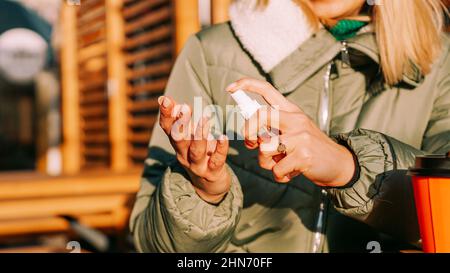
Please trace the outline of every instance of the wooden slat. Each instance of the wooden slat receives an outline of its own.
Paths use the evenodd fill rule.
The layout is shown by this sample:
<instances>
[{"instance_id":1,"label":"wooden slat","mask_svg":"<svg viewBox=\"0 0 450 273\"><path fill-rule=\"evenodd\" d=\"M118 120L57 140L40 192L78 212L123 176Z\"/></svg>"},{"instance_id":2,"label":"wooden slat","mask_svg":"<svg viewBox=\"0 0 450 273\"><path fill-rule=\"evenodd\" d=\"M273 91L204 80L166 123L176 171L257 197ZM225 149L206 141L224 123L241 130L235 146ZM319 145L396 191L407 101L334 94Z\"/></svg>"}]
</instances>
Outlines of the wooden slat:
<instances>
[{"instance_id":1,"label":"wooden slat","mask_svg":"<svg viewBox=\"0 0 450 273\"><path fill-rule=\"evenodd\" d=\"M15 236L23 236L35 234L52 233L56 233L63 232L65 233L70 231L70 226L68 222L64 219L59 217L46 217L48 218L32 219L27 219L12 221L4 222L0 222L0 236L14 237ZM105 215L95 215L84 217L84 222L90 223L89 226L95 228L112 226L113 222L109 213Z\"/></svg>"},{"instance_id":2,"label":"wooden slat","mask_svg":"<svg viewBox=\"0 0 450 273\"><path fill-rule=\"evenodd\" d=\"M109 141L109 137L107 133L97 133L99 134L94 134L82 135L81 140L82 138L82 142L92 144L99 144L106 143Z\"/></svg>"},{"instance_id":3,"label":"wooden slat","mask_svg":"<svg viewBox=\"0 0 450 273\"><path fill-rule=\"evenodd\" d=\"M102 58L100 57L98 58L94 58L87 61L81 66L79 68L79 75L80 79L85 78L92 76L95 77L99 76L103 76L106 72L105 71L107 65L106 58Z\"/></svg>"},{"instance_id":4,"label":"wooden slat","mask_svg":"<svg viewBox=\"0 0 450 273\"><path fill-rule=\"evenodd\" d=\"M81 94L81 98L80 100L82 105L85 104L101 104L106 103L108 99L106 94L107 93L102 90L99 92L91 92L83 93Z\"/></svg>"},{"instance_id":5,"label":"wooden slat","mask_svg":"<svg viewBox=\"0 0 450 273\"><path fill-rule=\"evenodd\" d=\"M135 159L139 160L144 161L148 155L148 149L143 147L144 148L134 148L130 150L130 156L134 159Z\"/></svg>"},{"instance_id":6,"label":"wooden slat","mask_svg":"<svg viewBox=\"0 0 450 273\"><path fill-rule=\"evenodd\" d=\"M229 5L231 4L231 0L213 0L212 2L211 0L212 13L211 11L212 19L212 23L215 24L221 23L225 22L229 20L228 9L229 11Z\"/></svg>"},{"instance_id":7,"label":"wooden slat","mask_svg":"<svg viewBox=\"0 0 450 273\"><path fill-rule=\"evenodd\" d=\"M137 30L145 28L156 24L165 20L169 20L171 17L171 8L169 7L161 7L163 8L157 10L153 12L148 16L144 16L137 19L132 22L127 24L125 27L125 32L126 34L130 34L136 32Z\"/></svg>"},{"instance_id":8,"label":"wooden slat","mask_svg":"<svg viewBox=\"0 0 450 273\"><path fill-rule=\"evenodd\" d=\"M105 0L82 0L81 3L79 13L81 14L86 12L99 6L105 5L104 4Z\"/></svg>"},{"instance_id":9,"label":"wooden slat","mask_svg":"<svg viewBox=\"0 0 450 273\"><path fill-rule=\"evenodd\" d=\"M93 77L89 79L83 79L83 80L80 87L80 91L83 92L88 92L97 89L105 89L105 85L107 80L106 78L107 77L103 75L103 77Z\"/></svg>"},{"instance_id":10,"label":"wooden slat","mask_svg":"<svg viewBox=\"0 0 450 273\"><path fill-rule=\"evenodd\" d=\"M143 132L132 132L129 134L129 138L130 142L135 143L148 143L150 139L151 132L150 131L148 131Z\"/></svg>"},{"instance_id":11,"label":"wooden slat","mask_svg":"<svg viewBox=\"0 0 450 273\"><path fill-rule=\"evenodd\" d=\"M172 66L172 62L170 61L163 61L163 62L150 65L147 66L143 68L133 69L129 69L127 74L129 80L133 80L154 75L169 74L171 70Z\"/></svg>"},{"instance_id":12,"label":"wooden slat","mask_svg":"<svg viewBox=\"0 0 450 273\"><path fill-rule=\"evenodd\" d=\"M25 247L16 247L12 248L0 249L0 253L3 254L9 253L14 254L35 254L65 253L72 253L72 249L65 249L60 247L44 246L33 246L29 247L27 246ZM81 249L80 252L81 254L92 253L88 251L86 251L88 250Z\"/></svg>"},{"instance_id":13,"label":"wooden slat","mask_svg":"<svg viewBox=\"0 0 450 273\"><path fill-rule=\"evenodd\" d=\"M168 79L164 78L162 79L161 79L149 82L150 83L136 85L130 88L130 94L134 94L145 93L153 94L163 92L167 84Z\"/></svg>"},{"instance_id":14,"label":"wooden slat","mask_svg":"<svg viewBox=\"0 0 450 273\"><path fill-rule=\"evenodd\" d=\"M201 26L200 24L199 15L198 0L174 0L175 27L176 31L175 36L175 46L174 48L176 56L184 46L189 37L200 30Z\"/></svg>"},{"instance_id":15,"label":"wooden slat","mask_svg":"<svg viewBox=\"0 0 450 273\"><path fill-rule=\"evenodd\" d=\"M102 43L97 43L81 49L79 51L78 60L80 64L81 64L93 58L100 57L104 57L106 54L106 42L100 42Z\"/></svg>"},{"instance_id":16,"label":"wooden slat","mask_svg":"<svg viewBox=\"0 0 450 273\"><path fill-rule=\"evenodd\" d=\"M108 172L104 173L92 172L86 172L82 175L70 176L51 177L35 173L20 173L2 174L0 177L0 200L4 201L9 200L40 198L49 198L65 196L84 196L91 195L114 194L118 193L125 194L133 194L138 190L139 186L140 170L132 170L128 173L120 173Z\"/></svg>"},{"instance_id":17,"label":"wooden slat","mask_svg":"<svg viewBox=\"0 0 450 273\"><path fill-rule=\"evenodd\" d=\"M146 111L157 111L159 110L159 106L158 102L156 98L155 98L147 100L130 102L128 107L129 111L133 112Z\"/></svg>"},{"instance_id":18,"label":"wooden slat","mask_svg":"<svg viewBox=\"0 0 450 273\"><path fill-rule=\"evenodd\" d=\"M110 155L109 150L107 146L104 147L98 146L94 147L84 147L82 150L83 154L87 157L100 157L105 158L109 156Z\"/></svg>"},{"instance_id":19,"label":"wooden slat","mask_svg":"<svg viewBox=\"0 0 450 273\"><path fill-rule=\"evenodd\" d=\"M80 13L77 24L78 28L84 27L85 26L93 22L104 21L106 12L104 5L100 5L95 8L92 8L86 11L87 12Z\"/></svg>"},{"instance_id":20,"label":"wooden slat","mask_svg":"<svg viewBox=\"0 0 450 273\"><path fill-rule=\"evenodd\" d=\"M73 174L79 172L81 165L80 147L79 104L79 96L77 54L77 43L76 10L73 6L69 6L66 0L62 5L62 27L63 43L61 47L61 66L62 88L62 111L63 133L64 140L62 149L63 165L63 171L67 174Z\"/></svg>"},{"instance_id":21,"label":"wooden slat","mask_svg":"<svg viewBox=\"0 0 450 273\"><path fill-rule=\"evenodd\" d=\"M169 38L172 34L172 27L169 25L164 25L162 26L157 28L153 30L140 35L138 35L132 38L128 39L125 45L125 49L128 50L141 46L145 44L150 44L154 42Z\"/></svg>"},{"instance_id":22,"label":"wooden slat","mask_svg":"<svg viewBox=\"0 0 450 273\"><path fill-rule=\"evenodd\" d=\"M83 48L89 46L93 44L98 43L104 42L104 41L106 38L106 34L104 29L98 29L98 30L88 33L79 37L78 38L78 44L79 48Z\"/></svg>"},{"instance_id":23,"label":"wooden slat","mask_svg":"<svg viewBox=\"0 0 450 273\"><path fill-rule=\"evenodd\" d=\"M118 171L126 171L128 167L127 148L127 127L126 123L127 117L127 91L126 66L123 48L125 43L124 22L122 11L123 4L122 0L109 0L107 3L108 15L107 13L108 45L108 82L112 84L108 84L109 104L109 128L111 147L111 169Z\"/></svg>"},{"instance_id":24,"label":"wooden slat","mask_svg":"<svg viewBox=\"0 0 450 273\"><path fill-rule=\"evenodd\" d=\"M150 60L155 58L156 57L160 57L161 55L165 55L171 53L171 47L166 44L160 44L162 45L155 46L148 49L131 53L126 57L126 62L129 66L130 65L135 62L140 61Z\"/></svg>"},{"instance_id":25,"label":"wooden slat","mask_svg":"<svg viewBox=\"0 0 450 273\"><path fill-rule=\"evenodd\" d=\"M141 1L136 3L136 4L128 6L123 9L123 15L125 19L129 19L133 17L135 17L139 15L146 15L143 13L145 13L152 8L159 5L165 4L169 4L171 0L155 0L151 1Z\"/></svg>"},{"instance_id":26,"label":"wooden slat","mask_svg":"<svg viewBox=\"0 0 450 273\"><path fill-rule=\"evenodd\" d=\"M90 94L105 93L106 95L107 89L106 91L106 86L103 85L106 83L99 81L95 81L97 82L87 82L83 88L80 88L80 93L84 95L86 94ZM81 93L82 92L84 93Z\"/></svg>"},{"instance_id":27,"label":"wooden slat","mask_svg":"<svg viewBox=\"0 0 450 273\"><path fill-rule=\"evenodd\" d=\"M6 201L0 202L0 221L10 220L29 219L62 215L74 215L74 216L86 214L104 213L125 205L130 196L129 195L117 194L115 195L105 195L81 197L73 197L45 199L31 199L16 201Z\"/></svg>"},{"instance_id":28,"label":"wooden slat","mask_svg":"<svg viewBox=\"0 0 450 273\"><path fill-rule=\"evenodd\" d=\"M88 35L94 32L99 31L103 28L105 27L105 22L99 21L97 22L96 22L80 29L78 31L78 37L81 37L85 35Z\"/></svg>"},{"instance_id":29,"label":"wooden slat","mask_svg":"<svg viewBox=\"0 0 450 273\"><path fill-rule=\"evenodd\" d=\"M23 236L40 234L63 233L67 233L71 231L69 223L64 219L60 217L45 217L47 218L31 219L24 219L0 222L0 236L3 237L9 238L17 236L23 237ZM85 215L77 217L80 223L89 227L102 230L105 229L114 229L123 225L121 219L117 218L113 213L105 213L101 214Z\"/></svg>"},{"instance_id":30,"label":"wooden slat","mask_svg":"<svg viewBox=\"0 0 450 273\"><path fill-rule=\"evenodd\" d=\"M105 119L91 119L84 121L82 127L85 130L106 130L109 124L108 123Z\"/></svg>"},{"instance_id":31,"label":"wooden slat","mask_svg":"<svg viewBox=\"0 0 450 273\"><path fill-rule=\"evenodd\" d=\"M108 170L109 168L109 161L105 160L105 158L91 157L86 157L85 159L84 157L83 170L83 171L90 170L98 170L96 171Z\"/></svg>"},{"instance_id":32,"label":"wooden slat","mask_svg":"<svg viewBox=\"0 0 450 273\"><path fill-rule=\"evenodd\" d=\"M108 113L107 110L106 106L102 105L92 105L94 106L90 106L82 107L80 110L81 116L84 118L89 118L103 116L107 116Z\"/></svg>"},{"instance_id":33,"label":"wooden slat","mask_svg":"<svg viewBox=\"0 0 450 273\"><path fill-rule=\"evenodd\" d=\"M148 117L133 117L129 119L128 124L130 127L135 128L139 127L142 128L147 128L152 129L155 124L157 120L157 117L155 116L152 116Z\"/></svg>"}]
</instances>

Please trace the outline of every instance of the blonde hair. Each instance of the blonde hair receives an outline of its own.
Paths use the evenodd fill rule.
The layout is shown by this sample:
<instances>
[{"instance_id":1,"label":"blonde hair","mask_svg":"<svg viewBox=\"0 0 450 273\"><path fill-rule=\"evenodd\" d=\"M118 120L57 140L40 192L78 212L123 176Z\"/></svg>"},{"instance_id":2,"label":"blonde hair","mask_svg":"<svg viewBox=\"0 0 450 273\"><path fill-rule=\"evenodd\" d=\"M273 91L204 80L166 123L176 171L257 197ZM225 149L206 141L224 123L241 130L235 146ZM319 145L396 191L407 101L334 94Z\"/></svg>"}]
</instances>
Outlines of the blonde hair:
<instances>
[{"instance_id":1,"label":"blonde hair","mask_svg":"<svg viewBox=\"0 0 450 273\"><path fill-rule=\"evenodd\" d=\"M373 14L382 67L385 78L388 83L393 84L399 82L402 78L404 72L413 69L413 64L417 65L421 70L422 74L425 75L429 73L436 58L440 55L442 47L442 34L444 27L444 6L440 0L391 0L387 1L382 1L381 5L374 7Z\"/></svg>"},{"instance_id":2,"label":"blonde hair","mask_svg":"<svg viewBox=\"0 0 450 273\"><path fill-rule=\"evenodd\" d=\"M385 79L388 84L395 84L401 81L404 73L413 70L416 65L424 76L429 73L436 58L440 55L442 48L442 34L444 30L444 15L447 10L441 0L379 0L377 4L369 8L372 16L375 28L376 35L380 53L380 60L381 66ZM306 13L313 27L317 28L319 24L319 20L313 13L306 0L295 0ZM268 4L269 0L258 0L258 5L265 6Z\"/></svg>"}]
</instances>

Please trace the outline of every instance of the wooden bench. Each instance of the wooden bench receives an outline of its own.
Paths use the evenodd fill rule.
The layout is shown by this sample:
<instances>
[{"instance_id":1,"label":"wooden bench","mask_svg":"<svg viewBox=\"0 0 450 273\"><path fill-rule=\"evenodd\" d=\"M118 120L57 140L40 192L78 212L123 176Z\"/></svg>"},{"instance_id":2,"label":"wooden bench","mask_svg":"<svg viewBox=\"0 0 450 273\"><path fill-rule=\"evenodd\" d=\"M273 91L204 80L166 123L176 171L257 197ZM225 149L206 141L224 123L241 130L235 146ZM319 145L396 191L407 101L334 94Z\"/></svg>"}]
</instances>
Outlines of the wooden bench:
<instances>
[{"instance_id":1,"label":"wooden bench","mask_svg":"<svg viewBox=\"0 0 450 273\"><path fill-rule=\"evenodd\" d=\"M76 176L50 177L32 173L0 174L0 244L9 241L13 238L21 238L52 234L69 234L73 232L70 222L65 217L73 218L81 225L110 234L119 234L127 231L129 215L133 204L135 195L139 188L140 174L139 170L124 174L116 174L108 172L100 172L86 173Z\"/></svg>"}]
</instances>

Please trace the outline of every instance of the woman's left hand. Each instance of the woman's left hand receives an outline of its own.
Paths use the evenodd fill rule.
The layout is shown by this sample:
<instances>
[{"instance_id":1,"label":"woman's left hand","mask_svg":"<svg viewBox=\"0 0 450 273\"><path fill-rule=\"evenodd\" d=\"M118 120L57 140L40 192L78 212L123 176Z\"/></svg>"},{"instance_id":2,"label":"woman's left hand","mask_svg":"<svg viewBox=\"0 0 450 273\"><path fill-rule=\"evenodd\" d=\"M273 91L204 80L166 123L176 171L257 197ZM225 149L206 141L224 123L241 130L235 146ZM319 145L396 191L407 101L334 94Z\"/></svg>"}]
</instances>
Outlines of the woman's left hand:
<instances>
[{"instance_id":1,"label":"woman's left hand","mask_svg":"<svg viewBox=\"0 0 450 273\"><path fill-rule=\"evenodd\" d=\"M262 168L272 170L276 181L285 184L298 175L302 174L314 183L320 186L333 187L341 187L349 183L354 175L355 165L352 153L345 147L337 143L324 134L300 108L287 99L269 83L253 79L245 78L230 85L226 90L232 93L240 89L261 95L270 105L270 111L265 108L260 109L256 115L246 122L244 133L246 147L250 149L259 148L259 163ZM261 149L265 142L274 142L258 134L258 130L263 127L279 130L278 143L274 149ZM277 111L278 115L274 115L271 111Z\"/></svg>"}]
</instances>

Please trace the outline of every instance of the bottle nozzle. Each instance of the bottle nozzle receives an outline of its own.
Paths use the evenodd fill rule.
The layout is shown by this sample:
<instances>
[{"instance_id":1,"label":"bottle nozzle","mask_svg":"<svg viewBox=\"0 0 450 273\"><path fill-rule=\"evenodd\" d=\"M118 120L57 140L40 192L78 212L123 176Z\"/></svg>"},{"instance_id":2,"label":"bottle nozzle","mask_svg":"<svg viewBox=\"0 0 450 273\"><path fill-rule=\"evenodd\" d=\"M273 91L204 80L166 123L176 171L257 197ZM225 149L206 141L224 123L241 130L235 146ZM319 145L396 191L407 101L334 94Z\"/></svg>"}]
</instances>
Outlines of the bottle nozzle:
<instances>
[{"instance_id":1,"label":"bottle nozzle","mask_svg":"<svg viewBox=\"0 0 450 273\"><path fill-rule=\"evenodd\" d=\"M239 90L231 94L232 97L237 104L242 115L246 120L250 119L261 107L261 105L255 100L251 98L242 90Z\"/></svg>"}]
</instances>

